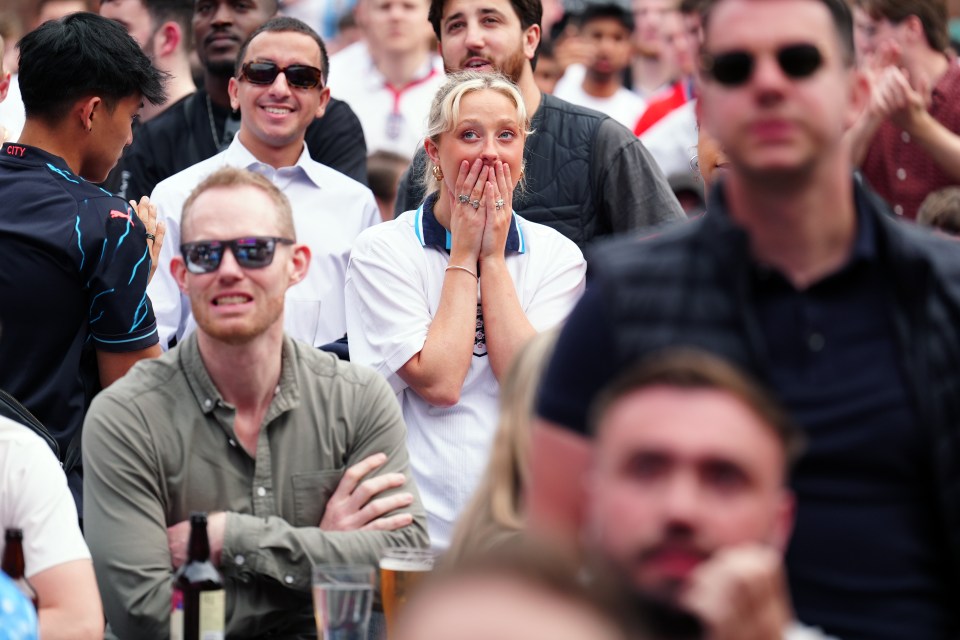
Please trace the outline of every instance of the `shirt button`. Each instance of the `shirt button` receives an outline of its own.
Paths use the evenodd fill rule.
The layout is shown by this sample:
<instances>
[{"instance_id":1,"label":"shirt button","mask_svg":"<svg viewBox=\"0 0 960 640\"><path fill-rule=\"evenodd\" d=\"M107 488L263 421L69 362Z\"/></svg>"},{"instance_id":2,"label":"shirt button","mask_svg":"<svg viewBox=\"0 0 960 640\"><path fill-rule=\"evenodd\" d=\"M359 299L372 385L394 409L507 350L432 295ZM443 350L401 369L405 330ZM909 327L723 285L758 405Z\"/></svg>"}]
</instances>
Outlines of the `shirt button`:
<instances>
[{"instance_id":1,"label":"shirt button","mask_svg":"<svg viewBox=\"0 0 960 640\"><path fill-rule=\"evenodd\" d=\"M228 440L229 445L232 447L236 447L237 446L237 442L233 439L232 438Z\"/></svg>"},{"instance_id":2,"label":"shirt button","mask_svg":"<svg viewBox=\"0 0 960 640\"><path fill-rule=\"evenodd\" d=\"M900 205L895 205L893 208L894 213L901 216L903 215L903 207Z\"/></svg>"},{"instance_id":3,"label":"shirt button","mask_svg":"<svg viewBox=\"0 0 960 640\"><path fill-rule=\"evenodd\" d=\"M294 580L294 577L290 575L286 575L284 578L285 583L289 584L293 584Z\"/></svg>"},{"instance_id":4,"label":"shirt button","mask_svg":"<svg viewBox=\"0 0 960 640\"><path fill-rule=\"evenodd\" d=\"M258 487L257 492L258 496L262 497L266 495L267 491L264 487Z\"/></svg>"},{"instance_id":5,"label":"shirt button","mask_svg":"<svg viewBox=\"0 0 960 640\"><path fill-rule=\"evenodd\" d=\"M824 336L818 332L814 332L809 335L807 342L809 347L811 351L815 352L819 352L823 349L825 342Z\"/></svg>"},{"instance_id":6,"label":"shirt button","mask_svg":"<svg viewBox=\"0 0 960 640\"><path fill-rule=\"evenodd\" d=\"M238 554L234 557L234 561L236 565L241 566L245 563L245 559L244 556Z\"/></svg>"},{"instance_id":7,"label":"shirt button","mask_svg":"<svg viewBox=\"0 0 960 640\"><path fill-rule=\"evenodd\" d=\"M902 181L906 180L907 176L905 169L901 168L897 168L896 175L898 179Z\"/></svg>"},{"instance_id":8,"label":"shirt button","mask_svg":"<svg viewBox=\"0 0 960 640\"><path fill-rule=\"evenodd\" d=\"M910 135L908 132L904 131L901 134L901 138L904 143L909 143L911 139Z\"/></svg>"},{"instance_id":9,"label":"shirt button","mask_svg":"<svg viewBox=\"0 0 960 640\"><path fill-rule=\"evenodd\" d=\"M206 409L210 409L213 405L213 401L208 398L204 400L203 404Z\"/></svg>"}]
</instances>

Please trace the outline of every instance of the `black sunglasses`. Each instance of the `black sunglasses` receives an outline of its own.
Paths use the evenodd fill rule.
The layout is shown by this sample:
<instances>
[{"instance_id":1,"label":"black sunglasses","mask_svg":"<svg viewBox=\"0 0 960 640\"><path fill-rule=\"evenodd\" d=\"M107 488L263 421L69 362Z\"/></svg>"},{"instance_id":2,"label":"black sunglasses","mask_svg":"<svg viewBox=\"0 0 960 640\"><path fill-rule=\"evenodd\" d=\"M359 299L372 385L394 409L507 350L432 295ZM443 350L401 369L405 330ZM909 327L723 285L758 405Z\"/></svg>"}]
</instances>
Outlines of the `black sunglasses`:
<instances>
[{"instance_id":1,"label":"black sunglasses","mask_svg":"<svg viewBox=\"0 0 960 640\"><path fill-rule=\"evenodd\" d=\"M294 240L276 237L244 237L231 240L213 240L185 243L179 247L189 272L198 274L215 272L221 264L226 248L230 249L239 265L244 268L257 269L269 266L273 260L277 244L294 245Z\"/></svg>"},{"instance_id":2,"label":"black sunglasses","mask_svg":"<svg viewBox=\"0 0 960 640\"><path fill-rule=\"evenodd\" d=\"M322 84L323 75L321 70L312 66L296 64L281 68L276 63L268 61L250 62L242 64L240 78L257 85L269 85L273 83L281 72L285 75L287 83L294 87L302 89L312 89Z\"/></svg>"},{"instance_id":3,"label":"black sunglasses","mask_svg":"<svg viewBox=\"0 0 960 640\"><path fill-rule=\"evenodd\" d=\"M701 62L705 74L723 86L734 87L744 84L750 79L755 65L755 56L752 52L736 50L718 54L703 54ZM795 44L783 47L776 52L776 58L782 72L789 78L800 79L813 75L823 63L823 56L817 47L811 44Z\"/></svg>"}]
</instances>

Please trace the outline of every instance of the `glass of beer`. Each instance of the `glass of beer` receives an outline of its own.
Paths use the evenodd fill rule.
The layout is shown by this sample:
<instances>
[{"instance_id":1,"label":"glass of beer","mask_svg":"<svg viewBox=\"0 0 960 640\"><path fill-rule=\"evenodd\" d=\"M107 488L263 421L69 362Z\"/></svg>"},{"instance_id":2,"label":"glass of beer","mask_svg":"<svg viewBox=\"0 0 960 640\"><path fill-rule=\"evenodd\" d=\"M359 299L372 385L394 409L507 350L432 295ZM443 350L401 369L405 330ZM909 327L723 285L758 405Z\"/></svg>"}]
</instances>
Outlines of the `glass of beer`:
<instances>
[{"instance_id":1,"label":"glass of beer","mask_svg":"<svg viewBox=\"0 0 960 640\"><path fill-rule=\"evenodd\" d=\"M386 622L387 638L391 636L391 630L395 628L396 620L404 604L414 591L417 584L434 568L435 554L427 549L403 547L385 549L381 555L380 564L382 600Z\"/></svg>"}]
</instances>

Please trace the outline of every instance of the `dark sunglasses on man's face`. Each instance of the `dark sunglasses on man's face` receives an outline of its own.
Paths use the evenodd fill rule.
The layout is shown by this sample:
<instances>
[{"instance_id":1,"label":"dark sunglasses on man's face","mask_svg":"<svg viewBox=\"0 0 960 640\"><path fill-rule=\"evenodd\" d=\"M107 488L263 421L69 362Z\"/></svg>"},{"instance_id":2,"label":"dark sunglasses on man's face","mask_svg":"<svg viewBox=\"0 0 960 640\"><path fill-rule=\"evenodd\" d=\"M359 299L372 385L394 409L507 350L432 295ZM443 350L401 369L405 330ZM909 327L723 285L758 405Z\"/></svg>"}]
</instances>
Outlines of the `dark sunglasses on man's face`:
<instances>
[{"instance_id":1,"label":"dark sunglasses on man's face","mask_svg":"<svg viewBox=\"0 0 960 640\"><path fill-rule=\"evenodd\" d=\"M749 51L736 50L717 54L704 54L702 58L703 69L707 76L724 86L733 87L742 85L750 79L755 65L755 55ZM812 75L823 65L823 57L818 48L811 44L795 44L783 47L776 52L776 59L783 73L791 79L802 79Z\"/></svg>"},{"instance_id":2,"label":"dark sunglasses on man's face","mask_svg":"<svg viewBox=\"0 0 960 640\"><path fill-rule=\"evenodd\" d=\"M268 61L250 62L242 64L240 78L253 84L262 85L271 85L280 73L284 73L287 83L291 86L302 89L312 89L322 84L322 70L311 66L296 64L281 68L276 63Z\"/></svg>"},{"instance_id":3,"label":"dark sunglasses on man's face","mask_svg":"<svg viewBox=\"0 0 960 640\"><path fill-rule=\"evenodd\" d=\"M229 248L238 264L243 268L256 269L267 267L272 263L277 244L294 245L294 240L276 237L246 237L230 240L213 240L185 243L179 247L189 272L197 274L216 272L221 263L226 249Z\"/></svg>"}]
</instances>

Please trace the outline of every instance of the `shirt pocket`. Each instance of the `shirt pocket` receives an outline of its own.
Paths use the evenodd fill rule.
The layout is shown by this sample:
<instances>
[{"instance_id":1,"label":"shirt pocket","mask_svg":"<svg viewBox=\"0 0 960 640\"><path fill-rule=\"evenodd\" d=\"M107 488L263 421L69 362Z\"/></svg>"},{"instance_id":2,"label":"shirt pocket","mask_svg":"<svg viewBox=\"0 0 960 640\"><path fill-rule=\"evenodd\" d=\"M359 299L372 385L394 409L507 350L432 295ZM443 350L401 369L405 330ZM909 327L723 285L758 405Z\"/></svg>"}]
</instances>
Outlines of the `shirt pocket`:
<instances>
[{"instance_id":1,"label":"shirt pocket","mask_svg":"<svg viewBox=\"0 0 960 640\"><path fill-rule=\"evenodd\" d=\"M293 488L295 526L318 526L323 516L326 505L336 488L345 469L301 473L293 474L291 479Z\"/></svg>"}]
</instances>

